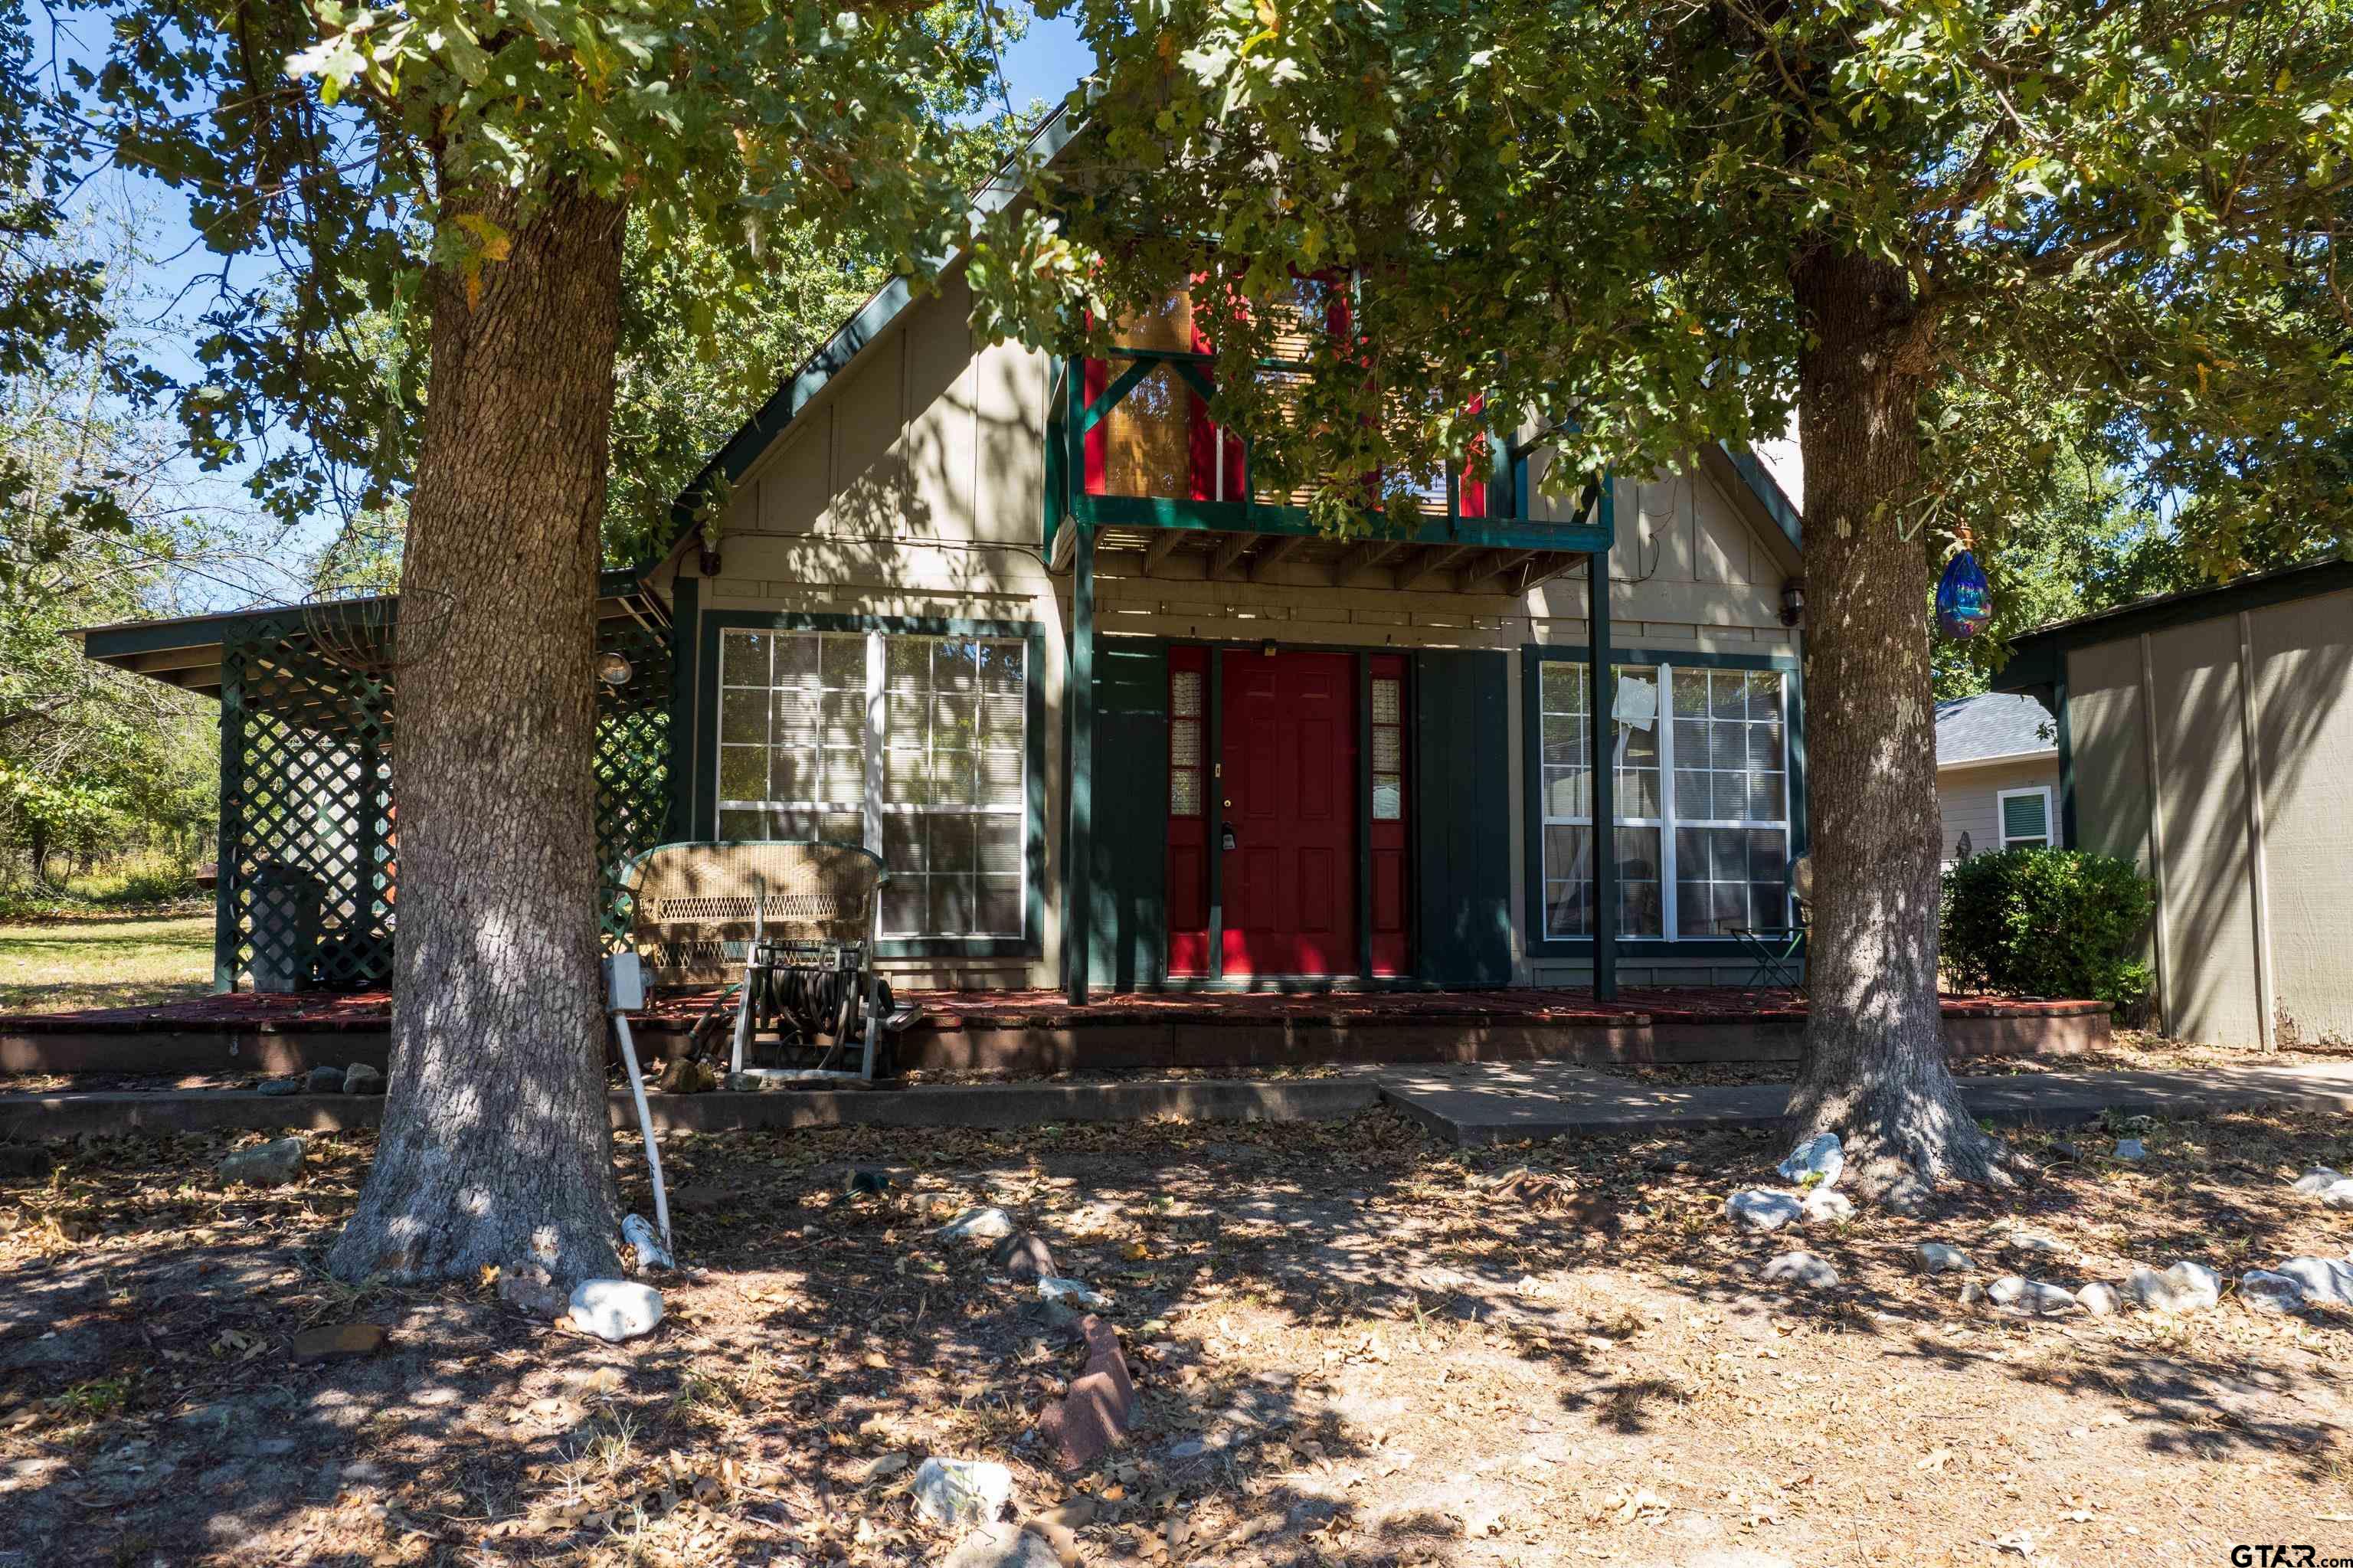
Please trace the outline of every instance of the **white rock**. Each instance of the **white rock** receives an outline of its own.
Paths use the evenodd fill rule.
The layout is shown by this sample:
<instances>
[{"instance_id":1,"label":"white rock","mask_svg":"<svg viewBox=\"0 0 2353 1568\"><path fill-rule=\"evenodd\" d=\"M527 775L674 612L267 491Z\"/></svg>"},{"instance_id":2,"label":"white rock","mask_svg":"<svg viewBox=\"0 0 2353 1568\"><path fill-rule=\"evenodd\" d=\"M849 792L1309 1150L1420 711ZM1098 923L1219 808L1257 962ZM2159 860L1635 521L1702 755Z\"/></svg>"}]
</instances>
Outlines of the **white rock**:
<instances>
[{"instance_id":1,"label":"white rock","mask_svg":"<svg viewBox=\"0 0 2353 1568\"><path fill-rule=\"evenodd\" d=\"M1940 1243L1925 1242L1919 1244L1917 1251L1924 1271L1932 1275L1958 1272L1962 1273L1973 1271L1976 1266L1968 1254L1958 1248Z\"/></svg>"},{"instance_id":2,"label":"white rock","mask_svg":"<svg viewBox=\"0 0 2353 1568\"><path fill-rule=\"evenodd\" d=\"M2306 1305L2330 1305L2353 1308L2353 1261L2306 1256L2283 1261L2273 1273L2296 1282Z\"/></svg>"},{"instance_id":3,"label":"white rock","mask_svg":"<svg viewBox=\"0 0 2353 1568\"><path fill-rule=\"evenodd\" d=\"M2122 1307L2122 1298L2116 1287L2105 1282L2093 1282L2074 1292L2077 1302L2093 1317L2107 1317L2115 1315Z\"/></svg>"},{"instance_id":4,"label":"white rock","mask_svg":"<svg viewBox=\"0 0 2353 1568\"><path fill-rule=\"evenodd\" d=\"M1848 1197L1828 1187L1819 1187L1807 1193L1800 1202L1801 1218L1808 1223L1829 1223L1844 1222L1852 1218L1855 1212L1855 1204Z\"/></svg>"},{"instance_id":5,"label":"white rock","mask_svg":"<svg viewBox=\"0 0 2353 1568\"><path fill-rule=\"evenodd\" d=\"M2346 1179L2341 1173L2331 1168L2323 1166L2312 1169L2295 1180L2293 1185L2295 1191L2317 1197L2334 1184Z\"/></svg>"},{"instance_id":6,"label":"white rock","mask_svg":"<svg viewBox=\"0 0 2353 1568\"><path fill-rule=\"evenodd\" d=\"M2004 1237L2004 1244L2008 1250L2039 1259L2057 1258L2067 1255L2070 1250L2063 1243L2042 1234L2026 1232L2014 1232Z\"/></svg>"},{"instance_id":7,"label":"white rock","mask_svg":"<svg viewBox=\"0 0 2353 1568\"><path fill-rule=\"evenodd\" d=\"M639 1270L668 1269L675 1266L674 1259L653 1224L641 1215L632 1213L625 1217L621 1228L623 1239L636 1248Z\"/></svg>"},{"instance_id":8,"label":"white rock","mask_svg":"<svg viewBox=\"0 0 2353 1568\"><path fill-rule=\"evenodd\" d=\"M2240 1298L2252 1308L2278 1312L2299 1312L2306 1303L2300 1281L2284 1274L2258 1269L2244 1272L2240 1282Z\"/></svg>"},{"instance_id":9,"label":"white rock","mask_svg":"<svg viewBox=\"0 0 2353 1568\"><path fill-rule=\"evenodd\" d=\"M2161 1273L2145 1268L2135 1270L2123 1287L2126 1298L2143 1308L2179 1312L2200 1310L2214 1307L2220 1299L2221 1277L2213 1270L2187 1260L2179 1260Z\"/></svg>"},{"instance_id":10,"label":"white rock","mask_svg":"<svg viewBox=\"0 0 2353 1568\"><path fill-rule=\"evenodd\" d=\"M993 1206L965 1211L939 1229L937 1234L944 1238L973 1242L999 1240L1013 1234L1015 1227L1013 1220L1004 1209Z\"/></svg>"},{"instance_id":11,"label":"white rock","mask_svg":"<svg viewBox=\"0 0 2353 1568\"><path fill-rule=\"evenodd\" d=\"M936 1526L965 1529L994 1523L1013 1492L1013 1475L1005 1466L993 1462L933 1457L925 1459L916 1471L911 1489L920 1513Z\"/></svg>"},{"instance_id":12,"label":"white rock","mask_svg":"<svg viewBox=\"0 0 2353 1568\"><path fill-rule=\"evenodd\" d=\"M231 1153L218 1162L215 1173L220 1185L277 1186L290 1182L299 1175L307 1157L307 1139L295 1135Z\"/></svg>"},{"instance_id":13,"label":"white rock","mask_svg":"<svg viewBox=\"0 0 2353 1568\"><path fill-rule=\"evenodd\" d=\"M2353 1210L2353 1179L2339 1179L2322 1190L2318 1196L2326 1207L2337 1210Z\"/></svg>"},{"instance_id":14,"label":"white rock","mask_svg":"<svg viewBox=\"0 0 2353 1568\"><path fill-rule=\"evenodd\" d=\"M2147 1159L2147 1151L2142 1139L2120 1139L2113 1150L2113 1158L2125 1161L2138 1161Z\"/></svg>"},{"instance_id":15,"label":"white rock","mask_svg":"<svg viewBox=\"0 0 2353 1568\"><path fill-rule=\"evenodd\" d=\"M1998 1308L2019 1316L2059 1315L2079 1309L2080 1304L2073 1293L2058 1286L2009 1275L1993 1282L1987 1289L1987 1299Z\"/></svg>"},{"instance_id":16,"label":"white rock","mask_svg":"<svg viewBox=\"0 0 2353 1568\"><path fill-rule=\"evenodd\" d=\"M580 1282L570 1297L567 1309L574 1325L601 1339L617 1342L649 1332L662 1320L663 1309L659 1292L640 1282L618 1279L592 1279Z\"/></svg>"},{"instance_id":17,"label":"white rock","mask_svg":"<svg viewBox=\"0 0 2353 1568\"><path fill-rule=\"evenodd\" d=\"M1096 1308L1104 1306L1104 1298L1082 1281L1067 1277L1041 1277L1037 1280L1037 1288L1041 1298L1071 1306Z\"/></svg>"},{"instance_id":18,"label":"white rock","mask_svg":"<svg viewBox=\"0 0 2353 1568\"><path fill-rule=\"evenodd\" d=\"M1803 1141L1778 1167L1778 1173L1786 1180L1802 1183L1812 1178L1818 1186L1827 1187L1835 1185L1843 1171L1844 1160L1841 1142L1835 1133L1821 1133Z\"/></svg>"},{"instance_id":19,"label":"white rock","mask_svg":"<svg viewBox=\"0 0 2353 1568\"><path fill-rule=\"evenodd\" d=\"M1763 1189L1752 1189L1735 1192L1726 1201L1725 1214L1737 1224L1748 1230L1766 1232L1777 1230L1800 1217L1801 1206L1798 1198L1787 1193Z\"/></svg>"},{"instance_id":20,"label":"white rock","mask_svg":"<svg viewBox=\"0 0 2353 1568\"><path fill-rule=\"evenodd\" d=\"M1813 1255L1800 1251L1780 1255L1767 1261L1760 1270L1760 1277L1768 1283L1791 1285L1808 1289L1828 1289L1836 1287L1841 1281L1833 1265Z\"/></svg>"}]
</instances>

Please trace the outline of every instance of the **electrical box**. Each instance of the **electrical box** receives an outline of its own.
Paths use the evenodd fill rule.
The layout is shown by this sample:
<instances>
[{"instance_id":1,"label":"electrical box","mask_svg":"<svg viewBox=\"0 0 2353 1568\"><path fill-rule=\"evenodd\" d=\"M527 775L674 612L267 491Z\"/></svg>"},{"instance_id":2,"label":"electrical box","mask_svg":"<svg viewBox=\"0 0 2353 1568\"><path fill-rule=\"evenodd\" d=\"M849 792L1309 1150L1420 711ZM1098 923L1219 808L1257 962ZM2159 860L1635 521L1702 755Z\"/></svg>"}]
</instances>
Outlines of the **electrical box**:
<instances>
[{"instance_id":1,"label":"electrical box","mask_svg":"<svg viewBox=\"0 0 2353 1568\"><path fill-rule=\"evenodd\" d=\"M634 1012L642 1010L645 1004L645 986L641 960L635 952L624 952L606 956L603 960L608 1012Z\"/></svg>"}]
</instances>

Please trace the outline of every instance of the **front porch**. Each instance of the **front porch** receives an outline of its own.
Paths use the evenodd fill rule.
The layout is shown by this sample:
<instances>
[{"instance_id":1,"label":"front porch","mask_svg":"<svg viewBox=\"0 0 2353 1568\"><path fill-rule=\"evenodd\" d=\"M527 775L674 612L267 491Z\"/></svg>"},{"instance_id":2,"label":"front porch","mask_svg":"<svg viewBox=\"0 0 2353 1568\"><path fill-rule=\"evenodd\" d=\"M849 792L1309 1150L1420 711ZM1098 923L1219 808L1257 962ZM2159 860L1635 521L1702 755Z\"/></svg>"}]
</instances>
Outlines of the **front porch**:
<instances>
[{"instance_id":1,"label":"front porch","mask_svg":"<svg viewBox=\"0 0 2353 1568\"><path fill-rule=\"evenodd\" d=\"M1467 991L1117 995L1074 1005L1058 991L934 991L910 994L924 1014L902 1038L901 1066L913 1074L1038 1077L1073 1072L1266 1070L1351 1063L1546 1061L1672 1065L1795 1060L1802 1033L1806 1001L1799 992L1694 987L1623 990L1615 1000L1599 1000L1590 990L1520 988ZM319 1063L384 1065L389 1046L390 993L377 990L331 995L230 992L156 1007L0 1016L0 1073L143 1076L248 1073L265 1077L301 1072ZM2109 1010L2101 1002L1947 996L1942 1001L1947 1046L1955 1058L2071 1054L2106 1044ZM651 1054L702 1012L708 991L663 993L638 1022Z\"/></svg>"}]
</instances>

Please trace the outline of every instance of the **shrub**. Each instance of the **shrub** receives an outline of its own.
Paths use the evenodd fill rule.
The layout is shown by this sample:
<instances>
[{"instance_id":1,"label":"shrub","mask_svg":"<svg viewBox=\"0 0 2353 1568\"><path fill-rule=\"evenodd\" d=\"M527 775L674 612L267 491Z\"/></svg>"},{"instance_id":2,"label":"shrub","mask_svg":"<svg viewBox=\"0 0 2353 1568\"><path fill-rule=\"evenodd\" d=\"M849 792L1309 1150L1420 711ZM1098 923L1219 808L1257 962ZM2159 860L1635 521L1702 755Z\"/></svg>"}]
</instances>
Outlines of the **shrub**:
<instances>
[{"instance_id":1,"label":"shrub","mask_svg":"<svg viewBox=\"0 0 2353 1568\"><path fill-rule=\"evenodd\" d=\"M1982 854L1955 864L1945 874L1941 934L1942 960L1964 988L2027 996L2097 998L2122 1009L2137 1005L2152 989L2152 973L2137 955L2154 906L2155 885L2131 862L2109 856L2047 848L2021 848Z\"/></svg>"}]
</instances>

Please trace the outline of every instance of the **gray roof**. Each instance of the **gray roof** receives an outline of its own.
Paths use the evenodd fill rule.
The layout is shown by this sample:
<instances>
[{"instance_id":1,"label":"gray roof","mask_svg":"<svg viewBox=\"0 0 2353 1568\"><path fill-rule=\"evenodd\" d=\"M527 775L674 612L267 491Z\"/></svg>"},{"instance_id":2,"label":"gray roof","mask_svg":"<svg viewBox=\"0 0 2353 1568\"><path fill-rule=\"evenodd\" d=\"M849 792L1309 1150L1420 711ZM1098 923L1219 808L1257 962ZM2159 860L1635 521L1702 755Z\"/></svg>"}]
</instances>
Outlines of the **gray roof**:
<instances>
[{"instance_id":1,"label":"gray roof","mask_svg":"<svg viewBox=\"0 0 2353 1568\"><path fill-rule=\"evenodd\" d=\"M1989 693L1939 703L1936 713L1936 760L1939 767L1990 758L2036 752L2056 752L2055 733L2049 712L2032 697L1999 693Z\"/></svg>"}]
</instances>

